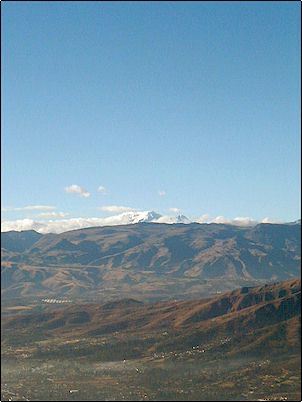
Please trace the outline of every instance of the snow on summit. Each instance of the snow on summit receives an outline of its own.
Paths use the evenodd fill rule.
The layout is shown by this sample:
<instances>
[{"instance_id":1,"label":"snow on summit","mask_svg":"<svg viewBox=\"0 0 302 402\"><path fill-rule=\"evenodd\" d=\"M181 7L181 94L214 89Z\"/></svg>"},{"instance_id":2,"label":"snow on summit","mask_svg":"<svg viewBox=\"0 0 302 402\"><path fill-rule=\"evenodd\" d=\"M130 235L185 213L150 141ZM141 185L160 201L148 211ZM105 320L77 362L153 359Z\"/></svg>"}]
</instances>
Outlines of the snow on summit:
<instances>
[{"instance_id":1,"label":"snow on summit","mask_svg":"<svg viewBox=\"0 0 302 402\"><path fill-rule=\"evenodd\" d=\"M174 223L191 223L189 219L182 215L175 217L161 215L154 211L131 211L107 217L78 218L60 219L44 221L38 221L31 219L20 219L12 221L3 221L1 225L1 230L2 232L14 230L18 231L25 230L35 230L41 233L61 233L66 231L80 229L90 227L105 226L122 225L135 224L144 222L161 223L173 224Z\"/></svg>"}]
</instances>

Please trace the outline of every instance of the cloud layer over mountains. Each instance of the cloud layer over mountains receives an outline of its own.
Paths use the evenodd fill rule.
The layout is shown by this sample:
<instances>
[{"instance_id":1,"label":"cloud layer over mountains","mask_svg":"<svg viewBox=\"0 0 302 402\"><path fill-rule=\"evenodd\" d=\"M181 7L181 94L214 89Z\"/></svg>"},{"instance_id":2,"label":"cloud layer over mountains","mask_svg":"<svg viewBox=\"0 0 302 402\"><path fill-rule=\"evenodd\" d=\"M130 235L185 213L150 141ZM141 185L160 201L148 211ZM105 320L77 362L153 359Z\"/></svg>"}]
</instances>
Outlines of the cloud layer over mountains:
<instances>
[{"instance_id":1,"label":"cloud layer over mountains","mask_svg":"<svg viewBox=\"0 0 302 402\"><path fill-rule=\"evenodd\" d=\"M84 218L80 217L76 218L60 219L37 220L28 218L13 220L4 220L1 224L1 231L4 232L12 230L18 231L25 230L35 230L41 233L61 233L66 231L80 229L90 227L120 225L133 224L141 222L163 223L170 224L181 223L186 224L194 222L199 223L212 223L229 224L241 226L248 226L255 225L259 222L248 217L237 217L233 219L228 219L222 216L211 218L207 215L203 215L200 217L190 220L186 216L182 215L175 216L161 215L153 211L143 211L125 210L125 212L107 217L100 217ZM274 221L266 218L261 221L263 223L269 223ZM113 210L110 212L118 212Z\"/></svg>"}]
</instances>

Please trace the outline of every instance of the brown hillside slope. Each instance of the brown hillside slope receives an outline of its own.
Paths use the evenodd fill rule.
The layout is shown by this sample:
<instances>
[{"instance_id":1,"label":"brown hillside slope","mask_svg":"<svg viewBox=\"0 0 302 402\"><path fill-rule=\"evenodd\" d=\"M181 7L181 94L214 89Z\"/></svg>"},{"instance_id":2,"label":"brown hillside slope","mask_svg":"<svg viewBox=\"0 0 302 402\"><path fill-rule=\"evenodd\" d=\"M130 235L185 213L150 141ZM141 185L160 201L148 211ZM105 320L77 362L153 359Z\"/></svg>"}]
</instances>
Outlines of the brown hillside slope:
<instances>
[{"instance_id":1,"label":"brown hillside slope","mask_svg":"<svg viewBox=\"0 0 302 402\"><path fill-rule=\"evenodd\" d=\"M300 276L301 246L301 224L261 224L254 227L242 227L219 224L180 224L170 225L164 224L140 223L142 224L108 227L103 227L77 230L56 235L50 234L41 236L32 244L32 232L28 243L23 242L27 233L22 233L19 245L15 233L3 233L1 281L2 281L2 297L6 299L22 297L56 297L81 298L106 301L119 296L161 300L171 298L195 299L208 296L218 291L227 291L242 286L255 286L259 284L290 279ZM24 251L24 244L31 244Z\"/></svg>"},{"instance_id":2,"label":"brown hillside slope","mask_svg":"<svg viewBox=\"0 0 302 402\"><path fill-rule=\"evenodd\" d=\"M296 279L271 285L254 288L244 288L209 299L198 301L172 302L164 302L152 304L139 303L132 300L122 300L117 303L102 305L88 304L71 306L60 309L48 309L44 313L4 317L2 324L2 328L5 334L5 342L9 338L9 334L21 334L26 337L31 334L40 335L44 338L55 339L91 338L98 336L118 333L123 337L136 336L141 337L153 335L155 341L149 345L149 351L162 350L180 350L199 345L203 347L232 354L241 353L270 353L270 347L275 351L288 350L297 351L299 347L301 296L301 281ZM169 333L168 337L160 336L165 330Z\"/></svg>"}]
</instances>

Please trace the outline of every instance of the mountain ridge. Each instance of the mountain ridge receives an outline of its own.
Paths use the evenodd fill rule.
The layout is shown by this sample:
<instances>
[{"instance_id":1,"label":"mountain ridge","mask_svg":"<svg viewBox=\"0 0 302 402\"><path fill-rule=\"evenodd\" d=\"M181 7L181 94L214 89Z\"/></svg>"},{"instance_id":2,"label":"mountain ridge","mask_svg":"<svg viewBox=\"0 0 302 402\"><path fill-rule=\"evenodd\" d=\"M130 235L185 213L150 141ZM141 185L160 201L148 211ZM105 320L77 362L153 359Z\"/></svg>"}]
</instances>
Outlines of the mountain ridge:
<instances>
[{"instance_id":1,"label":"mountain ridge","mask_svg":"<svg viewBox=\"0 0 302 402\"><path fill-rule=\"evenodd\" d=\"M284 280L299 276L301 271L301 224L261 224L251 227L243 227L225 224L161 224L144 222L130 225L99 227L75 230L59 234L38 235L37 241L32 241L24 251L16 251L16 233L13 234L14 239L13 243L5 241L6 236L11 241L11 233L2 233L1 237L8 248L2 248L2 295L6 297L20 297L32 295L41 297L56 296L76 297L88 295L95 297L113 297L120 293L126 297L143 294L150 298L174 297L180 294L187 298L209 295L216 291L225 291L246 284L252 285L279 280ZM20 235L24 244L24 231Z\"/></svg>"},{"instance_id":2,"label":"mountain ridge","mask_svg":"<svg viewBox=\"0 0 302 402\"><path fill-rule=\"evenodd\" d=\"M254 344L258 347L258 353L270 353L263 346L274 342L275 354L280 348L299 349L299 336L285 332L278 340L280 346L276 346L275 334L283 326L288 332L290 326L294 325L300 331L299 323L301 299L301 282L299 278L260 287L240 288L228 293L201 300L183 301L171 301L152 303L143 303L133 299L119 300L101 305L97 304L76 304L60 308L50 308L41 313L31 313L14 316L6 316L3 320L3 328L5 332L17 331L23 336L30 333L42 333L49 338L55 338L59 336L66 340L81 336L86 339L90 337L119 333L119 337L134 334L156 334L148 353L163 350L181 350L198 345L206 345L213 344L212 349L218 352L223 349L226 354L238 354L255 351ZM163 331L169 331L170 337L165 338L161 335ZM231 337L224 345L218 339L227 339ZM262 332L262 339L258 339L258 334Z\"/></svg>"}]
</instances>

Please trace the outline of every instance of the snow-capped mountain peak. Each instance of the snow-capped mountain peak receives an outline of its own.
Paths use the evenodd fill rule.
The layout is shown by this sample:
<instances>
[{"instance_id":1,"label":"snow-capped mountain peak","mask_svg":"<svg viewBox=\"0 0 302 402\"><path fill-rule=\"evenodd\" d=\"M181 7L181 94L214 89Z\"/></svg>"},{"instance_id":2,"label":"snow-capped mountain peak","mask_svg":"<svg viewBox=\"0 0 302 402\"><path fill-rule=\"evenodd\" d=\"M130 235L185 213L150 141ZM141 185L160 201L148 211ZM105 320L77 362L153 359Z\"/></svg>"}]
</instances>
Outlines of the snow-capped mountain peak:
<instances>
[{"instance_id":1,"label":"snow-capped mountain peak","mask_svg":"<svg viewBox=\"0 0 302 402\"><path fill-rule=\"evenodd\" d=\"M106 217L81 218L58 219L46 221L37 221L29 219L2 222L1 229L3 231L18 230L34 230L41 233L61 233L67 231L80 229L90 227L104 226L123 225L142 223L164 223L168 224L183 223L190 223L190 220L183 215L175 216L163 216L154 211L129 211Z\"/></svg>"},{"instance_id":2,"label":"snow-capped mountain peak","mask_svg":"<svg viewBox=\"0 0 302 402\"><path fill-rule=\"evenodd\" d=\"M192 222L185 216L183 215L180 215L176 216L161 216L155 221L152 222L161 223L171 224L180 223L187 224Z\"/></svg>"},{"instance_id":3,"label":"snow-capped mountain peak","mask_svg":"<svg viewBox=\"0 0 302 402\"><path fill-rule=\"evenodd\" d=\"M184 215L172 216L164 216L154 211L131 211L129 212L125 212L121 214L106 218L107 224L110 224L110 221L113 220L112 224L133 224L146 222L149 223L165 223L169 224L178 223L188 223L192 222Z\"/></svg>"},{"instance_id":4,"label":"snow-capped mountain peak","mask_svg":"<svg viewBox=\"0 0 302 402\"><path fill-rule=\"evenodd\" d=\"M177 223L191 223L191 221L184 215L179 215L176 217Z\"/></svg>"},{"instance_id":5,"label":"snow-capped mountain peak","mask_svg":"<svg viewBox=\"0 0 302 402\"><path fill-rule=\"evenodd\" d=\"M115 218L119 218L122 222L122 224L133 224L143 222L153 222L160 218L162 216L154 211L132 211L130 212L126 212L119 215L116 215Z\"/></svg>"}]
</instances>

